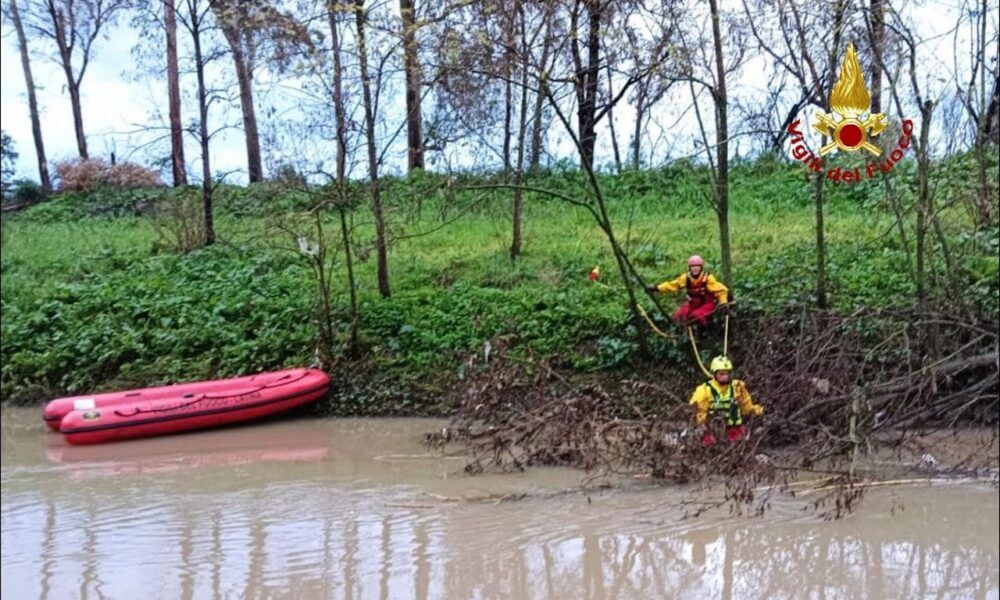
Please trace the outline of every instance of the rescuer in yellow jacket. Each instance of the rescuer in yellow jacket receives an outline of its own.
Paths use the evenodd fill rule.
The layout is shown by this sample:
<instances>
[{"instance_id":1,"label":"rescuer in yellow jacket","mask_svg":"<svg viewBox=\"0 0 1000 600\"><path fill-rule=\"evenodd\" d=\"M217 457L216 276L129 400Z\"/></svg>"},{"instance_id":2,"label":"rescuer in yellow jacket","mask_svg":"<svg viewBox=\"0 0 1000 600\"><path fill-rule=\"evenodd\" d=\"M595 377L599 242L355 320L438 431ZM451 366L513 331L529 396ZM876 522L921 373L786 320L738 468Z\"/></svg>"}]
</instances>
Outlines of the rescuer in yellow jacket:
<instances>
[{"instance_id":1,"label":"rescuer in yellow jacket","mask_svg":"<svg viewBox=\"0 0 1000 600\"><path fill-rule=\"evenodd\" d=\"M688 260L688 272L683 273L676 278L659 284L652 284L646 287L648 292L675 293L681 290L686 290L687 300L673 315L674 321L683 325L695 322L705 326L709 317L718 305L728 311L728 288L704 270L705 261L699 255L693 255Z\"/></svg>"},{"instance_id":2,"label":"rescuer in yellow jacket","mask_svg":"<svg viewBox=\"0 0 1000 600\"><path fill-rule=\"evenodd\" d=\"M706 445L713 445L716 440L713 432L708 426L709 417L718 417L725 421L727 438L731 443L740 440L745 434L744 416L759 416L764 414L763 406L755 404L743 380L731 379L732 363L727 357L720 356L713 359L710 366L713 379L697 387L691 397L690 404L695 407L695 419L697 424L703 431L702 442Z\"/></svg>"}]
</instances>

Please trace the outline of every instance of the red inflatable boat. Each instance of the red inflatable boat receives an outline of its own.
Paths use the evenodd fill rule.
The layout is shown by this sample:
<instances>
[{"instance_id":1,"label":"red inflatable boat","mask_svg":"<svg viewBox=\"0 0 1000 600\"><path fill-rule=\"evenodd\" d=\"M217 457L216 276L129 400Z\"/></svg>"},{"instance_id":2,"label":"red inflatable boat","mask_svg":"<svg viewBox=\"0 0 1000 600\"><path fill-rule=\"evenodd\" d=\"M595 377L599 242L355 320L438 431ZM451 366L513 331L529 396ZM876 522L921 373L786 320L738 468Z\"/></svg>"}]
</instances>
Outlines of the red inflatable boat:
<instances>
[{"instance_id":1,"label":"red inflatable boat","mask_svg":"<svg viewBox=\"0 0 1000 600\"><path fill-rule=\"evenodd\" d=\"M329 387L329 377L321 370L301 368L226 380L191 383L82 397L63 398L51 401L45 408L44 418L51 428L54 422L70 444L88 444L171 433L223 425L263 417L314 401L325 395Z\"/></svg>"}]
</instances>

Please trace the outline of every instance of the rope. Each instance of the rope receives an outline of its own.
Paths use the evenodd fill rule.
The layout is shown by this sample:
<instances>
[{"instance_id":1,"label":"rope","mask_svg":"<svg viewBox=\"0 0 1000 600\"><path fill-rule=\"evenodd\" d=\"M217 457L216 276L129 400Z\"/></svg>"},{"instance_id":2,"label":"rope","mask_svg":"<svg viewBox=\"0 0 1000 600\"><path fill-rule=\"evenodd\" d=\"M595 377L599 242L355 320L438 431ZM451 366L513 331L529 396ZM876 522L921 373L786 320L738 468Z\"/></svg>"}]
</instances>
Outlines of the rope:
<instances>
[{"instance_id":1,"label":"rope","mask_svg":"<svg viewBox=\"0 0 1000 600\"><path fill-rule=\"evenodd\" d=\"M668 339L672 339L675 337L670 333L665 332L658 328L657 326L648 315L644 308L640 305L642 304L636 303L637 308L644 319L653 331L662 337Z\"/></svg>"},{"instance_id":2,"label":"rope","mask_svg":"<svg viewBox=\"0 0 1000 600\"><path fill-rule=\"evenodd\" d=\"M666 339L674 339L673 335L662 330L655 324L641 304L637 302L636 307L643 318L652 330L658 335ZM705 376L711 379L712 375L704 365L699 353L691 325L688 325L687 330L695 358L700 369ZM727 312L725 320L725 327L723 356L728 356L728 341L729 315ZM596 284L607 289L610 287L600 281L592 281Z\"/></svg>"},{"instance_id":3,"label":"rope","mask_svg":"<svg viewBox=\"0 0 1000 600\"><path fill-rule=\"evenodd\" d=\"M724 341L723 356L728 357L728 337L729 329L730 315L727 308L725 317L724 336Z\"/></svg>"},{"instance_id":4,"label":"rope","mask_svg":"<svg viewBox=\"0 0 1000 600\"><path fill-rule=\"evenodd\" d=\"M701 359L697 346L691 325L687 326L687 330L691 343L693 350L693 352L699 367L705 376L711 379L712 375L704 365Z\"/></svg>"}]
</instances>

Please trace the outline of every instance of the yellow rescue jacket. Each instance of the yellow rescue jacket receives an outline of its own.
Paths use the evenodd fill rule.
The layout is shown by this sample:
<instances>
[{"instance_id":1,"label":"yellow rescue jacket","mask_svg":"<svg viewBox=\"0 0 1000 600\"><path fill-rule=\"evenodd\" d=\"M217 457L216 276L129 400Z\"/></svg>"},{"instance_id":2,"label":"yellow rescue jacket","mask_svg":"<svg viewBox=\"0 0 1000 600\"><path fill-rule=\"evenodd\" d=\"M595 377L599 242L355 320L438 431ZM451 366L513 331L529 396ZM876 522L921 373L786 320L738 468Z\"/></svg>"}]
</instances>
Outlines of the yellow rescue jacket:
<instances>
[{"instance_id":1,"label":"yellow rescue jacket","mask_svg":"<svg viewBox=\"0 0 1000 600\"><path fill-rule=\"evenodd\" d=\"M688 272L679 275L677 278L658 284L657 288L660 293L674 293L681 290L686 290L689 294L698 293L703 290L715 297L717 304L722 305L728 303L728 288L720 282L712 275L704 271L698 277L693 279Z\"/></svg>"},{"instance_id":2,"label":"yellow rescue jacket","mask_svg":"<svg viewBox=\"0 0 1000 600\"><path fill-rule=\"evenodd\" d=\"M694 390L689 403L695 407L695 417L698 425L705 425L714 400L716 396L724 402L731 397L739 411L737 422L728 424L741 424L743 415L763 415L764 411L763 407L754 403L752 398L743 381L735 379L728 385L723 386L714 379L700 385ZM729 415L725 413L721 415L727 418L727 422L732 420ZM712 394L713 388L717 394Z\"/></svg>"}]
</instances>

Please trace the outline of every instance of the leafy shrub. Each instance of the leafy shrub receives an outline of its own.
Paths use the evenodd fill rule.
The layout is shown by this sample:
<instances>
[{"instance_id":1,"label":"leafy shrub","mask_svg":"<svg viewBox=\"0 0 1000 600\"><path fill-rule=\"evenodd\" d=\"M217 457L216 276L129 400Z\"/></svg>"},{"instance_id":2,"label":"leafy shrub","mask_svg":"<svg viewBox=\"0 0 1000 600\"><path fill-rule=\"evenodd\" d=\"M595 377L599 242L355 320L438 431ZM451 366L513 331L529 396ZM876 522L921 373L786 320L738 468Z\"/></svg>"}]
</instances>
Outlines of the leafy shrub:
<instances>
[{"instance_id":1,"label":"leafy shrub","mask_svg":"<svg viewBox=\"0 0 1000 600\"><path fill-rule=\"evenodd\" d=\"M20 179L13 182L11 194L11 198L14 203L21 204L37 204L45 199L45 195L40 185L35 181L24 179Z\"/></svg>"},{"instance_id":2,"label":"leafy shrub","mask_svg":"<svg viewBox=\"0 0 1000 600\"><path fill-rule=\"evenodd\" d=\"M158 234L158 239L153 248L168 250L175 253L184 254L191 252L203 246L205 241L204 217L203 206L199 195L188 190L184 190L155 205L152 222Z\"/></svg>"},{"instance_id":3,"label":"leafy shrub","mask_svg":"<svg viewBox=\"0 0 1000 600\"><path fill-rule=\"evenodd\" d=\"M298 188L303 189L307 187L308 183L304 174L303 174L292 164L286 163L278 166L275 170L275 172L271 179L272 182L277 183L290 188Z\"/></svg>"}]
</instances>

